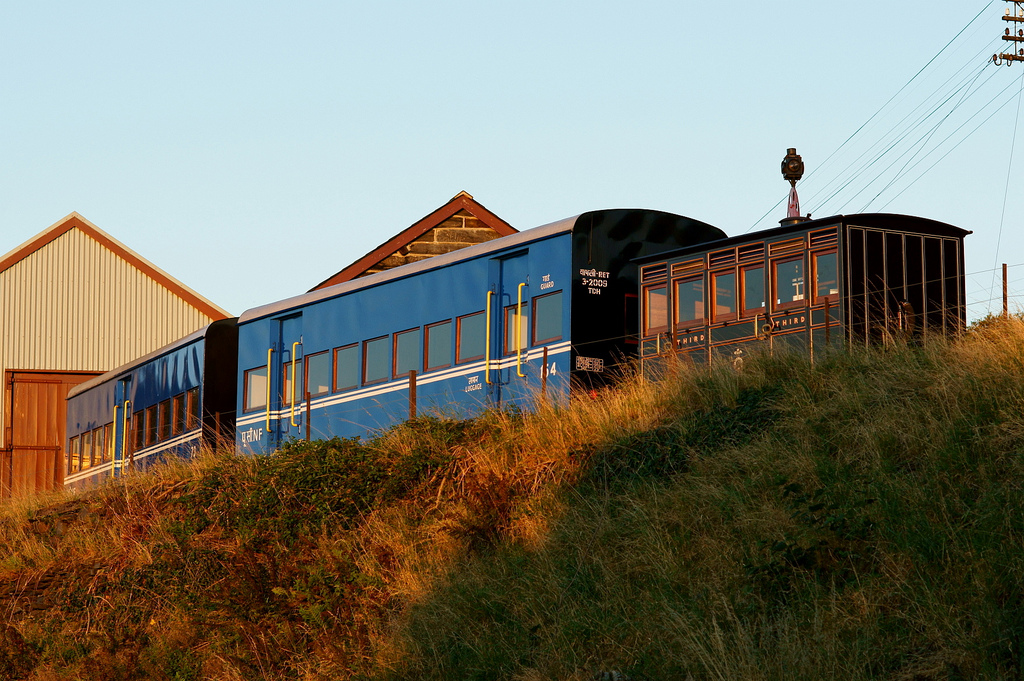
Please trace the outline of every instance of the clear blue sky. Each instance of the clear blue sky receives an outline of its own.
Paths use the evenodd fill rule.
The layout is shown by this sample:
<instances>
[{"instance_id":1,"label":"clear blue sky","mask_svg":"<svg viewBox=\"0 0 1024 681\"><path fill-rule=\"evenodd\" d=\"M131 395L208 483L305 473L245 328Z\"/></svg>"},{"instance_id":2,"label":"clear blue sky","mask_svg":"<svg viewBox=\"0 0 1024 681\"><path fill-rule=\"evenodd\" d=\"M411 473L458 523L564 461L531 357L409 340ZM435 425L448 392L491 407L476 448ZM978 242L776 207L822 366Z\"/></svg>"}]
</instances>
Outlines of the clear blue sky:
<instances>
[{"instance_id":1,"label":"clear blue sky","mask_svg":"<svg viewBox=\"0 0 1024 681\"><path fill-rule=\"evenodd\" d=\"M597 208L646 207L688 215L736 234L774 226L784 214L787 188L778 169L787 147L796 146L810 173L800 187L804 212L824 215L882 210L927 216L973 230L966 252L972 318L984 313L995 263L1024 264L1024 149L1016 149L1004 219L1003 200L1023 67L984 67L986 57L1003 48L1003 0L936 0L927 4L866 1L841 5L799 0L762 4L635 0L631 3L518 0L514 2L186 2L10 2L0 13L0 253L8 251L73 210L232 313L303 292L464 190L520 230ZM840 146L981 11L982 16L852 142ZM1009 270L1017 304L1024 304L1023 266ZM868 164L860 153L898 141L891 152ZM906 113L924 114L945 99L918 127ZM884 192L888 178L902 169L905 174Z\"/></svg>"}]
</instances>

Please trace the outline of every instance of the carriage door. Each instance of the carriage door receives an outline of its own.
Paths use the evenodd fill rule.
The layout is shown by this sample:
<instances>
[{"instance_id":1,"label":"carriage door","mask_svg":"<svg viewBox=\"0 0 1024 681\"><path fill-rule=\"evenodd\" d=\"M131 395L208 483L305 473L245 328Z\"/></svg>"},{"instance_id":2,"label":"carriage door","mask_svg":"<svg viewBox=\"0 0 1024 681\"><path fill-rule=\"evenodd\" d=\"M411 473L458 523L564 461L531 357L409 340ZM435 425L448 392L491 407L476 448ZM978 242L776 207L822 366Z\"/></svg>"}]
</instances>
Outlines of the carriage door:
<instances>
[{"instance_id":1,"label":"carriage door","mask_svg":"<svg viewBox=\"0 0 1024 681\"><path fill-rule=\"evenodd\" d=\"M113 420L114 441L112 463L112 475L116 477L121 475L130 457L132 443L130 429L132 413L131 386L131 376L117 380L115 387L115 402Z\"/></svg>"},{"instance_id":2,"label":"carriage door","mask_svg":"<svg viewBox=\"0 0 1024 681\"><path fill-rule=\"evenodd\" d=\"M272 344L276 346L275 359L271 362L273 375L271 379L271 411L273 418L269 440L271 452L290 439L300 439L304 415L304 381L301 314L278 320L274 325Z\"/></svg>"},{"instance_id":3,"label":"carriage door","mask_svg":"<svg viewBox=\"0 0 1024 681\"><path fill-rule=\"evenodd\" d=\"M488 391L493 404L498 405L525 401L530 397L526 382L528 373L527 356L529 333L530 292L528 273L528 250L510 256L491 260L490 272L491 286L488 355Z\"/></svg>"}]
</instances>

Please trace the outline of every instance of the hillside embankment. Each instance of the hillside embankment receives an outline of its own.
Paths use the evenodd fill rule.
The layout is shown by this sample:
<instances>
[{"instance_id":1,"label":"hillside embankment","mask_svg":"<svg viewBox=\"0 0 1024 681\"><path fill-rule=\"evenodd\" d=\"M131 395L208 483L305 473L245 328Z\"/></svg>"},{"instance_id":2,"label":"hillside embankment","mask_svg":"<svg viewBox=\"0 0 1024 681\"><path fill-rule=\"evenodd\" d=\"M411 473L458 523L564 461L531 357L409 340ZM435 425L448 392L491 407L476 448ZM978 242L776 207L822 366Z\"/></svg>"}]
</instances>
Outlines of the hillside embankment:
<instances>
[{"instance_id":1,"label":"hillside embankment","mask_svg":"<svg viewBox=\"0 0 1024 681\"><path fill-rule=\"evenodd\" d=\"M26 500L0 508L0 678L42 680L226 679L505 679L527 681L608 679L1020 679L1024 667L1024 321L986 321L956 340L852 350L815 359L790 354L749 358L741 369L669 367L659 382L626 377L616 389L528 414L490 413L469 422L421 417L370 440L293 443L274 456L249 460L219 452L118 481L87 493Z\"/></svg>"}]
</instances>

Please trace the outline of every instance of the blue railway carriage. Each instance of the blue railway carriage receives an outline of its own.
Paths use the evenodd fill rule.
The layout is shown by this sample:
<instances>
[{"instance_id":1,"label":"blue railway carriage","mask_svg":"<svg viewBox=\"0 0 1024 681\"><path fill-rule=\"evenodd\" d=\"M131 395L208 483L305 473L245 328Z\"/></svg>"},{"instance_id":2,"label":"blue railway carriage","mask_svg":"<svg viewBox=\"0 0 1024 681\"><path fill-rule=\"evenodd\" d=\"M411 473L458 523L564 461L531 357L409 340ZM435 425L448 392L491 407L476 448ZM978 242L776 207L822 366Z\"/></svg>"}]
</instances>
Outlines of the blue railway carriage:
<instances>
[{"instance_id":1,"label":"blue railway carriage","mask_svg":"<svg viewBox=\"0 0 1024 681\"><path fill-rule=\"evenodd\" d=\"M661 364L666 357L682 357L700 365L722 356L738 364L751 349L799 348L812 354L830 346L883 341L888 338L915 338L930 333L952 333L964 328L966 317L963 242L969 231L924 218L891 214L860 214L812 220L788 219L778 228L640 258L641 355L645 370Z\"/></svg>"},{"instance_id":2,"label":"blue railway carriage","mask_svg":"<svg viewBox=\"0 0 1024 681\"><path fill-rule=\"evenodd\" d=\"M636 256L726 237L718 228L684 217L650 210L606 210L589 213L247 311L239 319L239 352L237 444L240 452L269 453L289 439L361 436L391 425L417 412L471 415L490 405L528 408L541 393L567 396L570 384L600 382L611 363L636 354Z\"/></svg>"},{"instance_id":3,"label":"blue railway carriage","mask_svg":"<svg viewBox=\"0 0 1024 681\"><path fill-rule=\"evenodd\" d=\"M143 357L81 384L70 391L67 400L67 436L64 479L66 486L84 487L106 477L117 476L129 468L143 468L169 455L190 456L200 448L223 441L231 445L234 433L235 377L237 370L237 320L233 318L216 321L188 336Z\"/></svg>"}]
</instances>

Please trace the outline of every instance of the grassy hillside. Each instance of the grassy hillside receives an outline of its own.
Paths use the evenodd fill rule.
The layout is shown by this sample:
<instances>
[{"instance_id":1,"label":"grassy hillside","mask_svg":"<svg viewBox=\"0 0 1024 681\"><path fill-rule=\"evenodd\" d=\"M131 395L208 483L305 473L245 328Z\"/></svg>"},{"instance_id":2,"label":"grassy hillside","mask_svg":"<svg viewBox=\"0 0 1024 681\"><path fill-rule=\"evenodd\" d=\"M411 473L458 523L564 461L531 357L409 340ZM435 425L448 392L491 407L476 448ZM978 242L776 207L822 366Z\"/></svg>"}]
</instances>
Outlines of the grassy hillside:
<instances>
[{"instance_id":1,"label":"grassy hillside","mask_svg":"<svg viewBox=\"0 0 1024 681\"><path fill-rule=\"evenodd\" d=\"M492 679L541 680L634 679L1019 679L1024 672L1024 325L1015 319L985 323L957 341L851 351L815 360L790 355L749 359L740 372L724 365L710 372L671 367L659 382L625 378L618 389L526 415L491 413L468 423L423 417L366 442L296 443L273 457L247 460L219 452L151 474L132 476L88 494L31 500L0 510L0 679Z\"/></svg>"}]
</instances>

